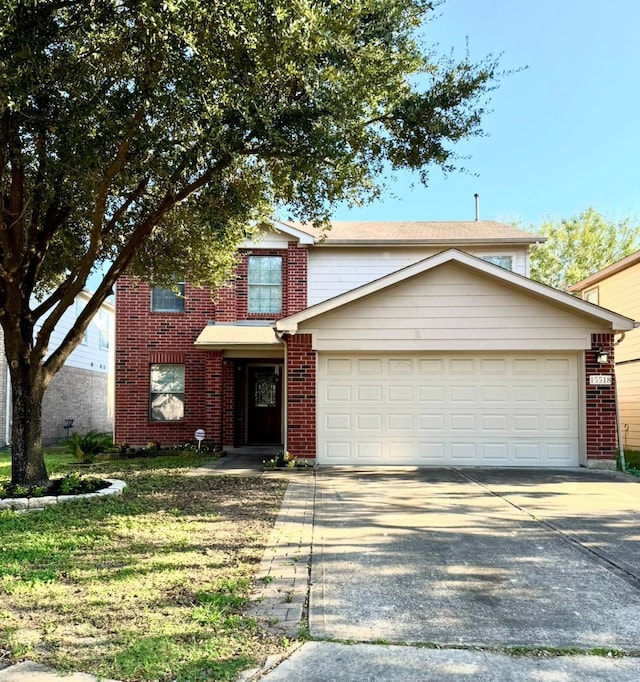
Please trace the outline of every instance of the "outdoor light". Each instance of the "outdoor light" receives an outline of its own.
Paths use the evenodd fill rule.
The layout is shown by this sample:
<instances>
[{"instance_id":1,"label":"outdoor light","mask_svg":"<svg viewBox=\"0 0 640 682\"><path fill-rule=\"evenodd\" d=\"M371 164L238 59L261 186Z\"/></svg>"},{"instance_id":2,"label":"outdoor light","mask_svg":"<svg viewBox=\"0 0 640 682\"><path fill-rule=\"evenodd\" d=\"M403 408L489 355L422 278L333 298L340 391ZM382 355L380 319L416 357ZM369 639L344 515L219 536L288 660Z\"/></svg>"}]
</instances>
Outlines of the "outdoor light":
<instances>
[{"instance_id":1,"label":"outdoor light","mask_svg":"<svg viewBox=\"0 0 640 682\"><path fill-rule=\"evenodd\" d=\"M609 361L608 353L606 352L602 349L600 349L597 353L596 359L599 364L607 364Z\"/></svg>"}]
</instances>

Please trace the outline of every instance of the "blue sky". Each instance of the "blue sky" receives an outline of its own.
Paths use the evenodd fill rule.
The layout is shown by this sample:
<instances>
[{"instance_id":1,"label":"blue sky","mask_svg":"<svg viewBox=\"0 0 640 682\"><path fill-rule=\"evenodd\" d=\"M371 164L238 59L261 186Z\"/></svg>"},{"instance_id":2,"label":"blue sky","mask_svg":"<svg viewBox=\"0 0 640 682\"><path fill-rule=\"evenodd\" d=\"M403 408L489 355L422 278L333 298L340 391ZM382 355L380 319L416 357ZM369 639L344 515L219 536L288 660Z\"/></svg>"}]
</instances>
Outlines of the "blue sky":
<instances>
[{"instance_id":1,"label":"blue sky","mask_svg":"<svg viewBox=\"0 0 640 682\"><path fill-rule=\"evenodd\" d=\"M456 152L470 157L463 162L469 173L445 176L435 167L427 189L412 174L400 175L392 186L395 195L356 210L336 209L335 220L462 220L474 218L474 192L480 193L480 218L507 222L521 221L525 227L549 219L568 218L592 206L611 219L640 218L640 2L634 0L484 0L448 0L439 9L439 17L425 26L426 37L447 54L452 47L462 57L468 36L470 56L477 61L489 53L502 54L500 64L504 70L528 68L505 78L493 94L483 128L488 135L457 145Z\"/></svg>"}]
</instances>

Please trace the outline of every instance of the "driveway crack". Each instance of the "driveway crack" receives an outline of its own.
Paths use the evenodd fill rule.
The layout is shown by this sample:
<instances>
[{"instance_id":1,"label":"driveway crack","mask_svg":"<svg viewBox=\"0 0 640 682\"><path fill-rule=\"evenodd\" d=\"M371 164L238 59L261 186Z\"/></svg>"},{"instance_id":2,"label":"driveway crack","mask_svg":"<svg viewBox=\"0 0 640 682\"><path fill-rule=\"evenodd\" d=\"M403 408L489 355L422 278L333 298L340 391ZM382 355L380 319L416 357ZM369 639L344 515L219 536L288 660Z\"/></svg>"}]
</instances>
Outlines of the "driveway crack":
<instances>
[{"instance_id":1,"label":"driveway crack","mask_svg":"<svg viewBox=\"0 0 640 682\"><path fill-rule=\"evenodd\" d=\"M577 534L566 531L552 523L532 513L525 508L515 503L505 496L494 490L488 485L477 479L466 471L455 468L450 469L463 478L487 491L493 496L498 498L543 526L559 537L566 543L580 551L589 558L625 581L635 589L640 591L640 576L625 566L619 563L605 552L598 548L587 545L586 540Z\"/></svg>"}]
</instances>

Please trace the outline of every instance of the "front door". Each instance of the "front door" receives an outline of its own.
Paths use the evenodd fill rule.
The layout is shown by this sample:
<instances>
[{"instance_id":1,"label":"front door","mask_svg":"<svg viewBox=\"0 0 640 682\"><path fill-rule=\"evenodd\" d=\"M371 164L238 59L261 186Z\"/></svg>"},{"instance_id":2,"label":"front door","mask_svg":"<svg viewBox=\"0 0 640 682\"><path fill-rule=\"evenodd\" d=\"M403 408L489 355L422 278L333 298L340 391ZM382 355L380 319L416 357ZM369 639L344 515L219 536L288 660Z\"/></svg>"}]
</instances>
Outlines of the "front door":
<instances>
[{"instance_id":1,"label":"front door","mask_svg":"<svg viewBox=\"0 0 640 682\"><path fill-rule=\"evenodd\" d=\"M281 365L265 365L263 366L248 366L248 443L256 445L263 444L276 444L281 443L282 419L282 383L280 373Z\"/></svg>"}]
</instances>

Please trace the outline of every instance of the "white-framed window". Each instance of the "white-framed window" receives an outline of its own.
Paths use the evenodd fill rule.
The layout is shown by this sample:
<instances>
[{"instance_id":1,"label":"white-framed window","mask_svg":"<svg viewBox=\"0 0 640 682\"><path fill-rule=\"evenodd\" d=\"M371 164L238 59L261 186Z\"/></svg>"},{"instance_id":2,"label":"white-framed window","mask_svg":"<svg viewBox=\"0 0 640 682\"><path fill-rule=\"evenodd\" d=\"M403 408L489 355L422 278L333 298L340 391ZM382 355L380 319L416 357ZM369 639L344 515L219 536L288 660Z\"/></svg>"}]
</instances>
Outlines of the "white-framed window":
<instances>
[{"instance_id":1,"label":"white-framed window","mask_svg":"<svg viewBox=\"0 0 640 682\"><path fill-rule=\"evenodd\" d=\"M109 350L109 335L110 315L104 310L100 310L98 316L99 342L99 348L103 350Z\"/></svg>"},{"instance_id":2,"label":"white-framed window","mask_svg":"<svg viewBox=\"0 0 640 682\"><path fill-rule=\"evenodd\" d=\"M86 306L86 301L80 298L76 298L76 318L78 318ZM86 329L85 329L81 343L84 345L88 345L89 341L89 326L88 324Z\"/></svg>"},{"instance_id":3,"label":"white-framed window","mask_svg":"<svg viewBox=\"0 0 640 682\"><path fill-rule=\"evenodd\" d=\"M150 421L178 421L184 418L185 373L183 364L151 364L150 369Z\"/></svg>"},{"instance_id":4,"label":"white-framed window","mask_svg":"<svg viewBox=\"0 0 640 682\"><path fill-rule=\"evenodd\" d=\"M595 287L584 292L583 297L585 301L598 305L599 305L599 288Z\"/></svg>"},{"instance_id":5,"label":"white-framed window","mask_svg":"<svg viewBox=\"0 0 640 682\"><path fill-rule=\"evenodd\" d=\"M499 266L505 269L512 271L513 269L513 257L510 255L499 255L496 254L492 255L485 255L481 258L486 261Z\"/></svg>"},{"instance_id":6,"label":"white-framed window","mask_svg":"<svg viewBox=\"0 0 640 682\"><path fill-rule=\"evenodd\" d=\"M253 314L278 314L282 312L282 258L278 256L249 256L248 261L248 313Z\"/></svg>"},{"instance_id":7,"label":"white-framed window","mask_svg":"<svg viewBox=\"0 0 640 682\"><path fill-rule=\"evenodd\" d=\"M166 312L177 313L184 312L184 303L185 299L184 294L185 291L184 282L176 283L177 291L171 288L153 287L151 294L151 312Z\"/></svg>"}]
</instances>

